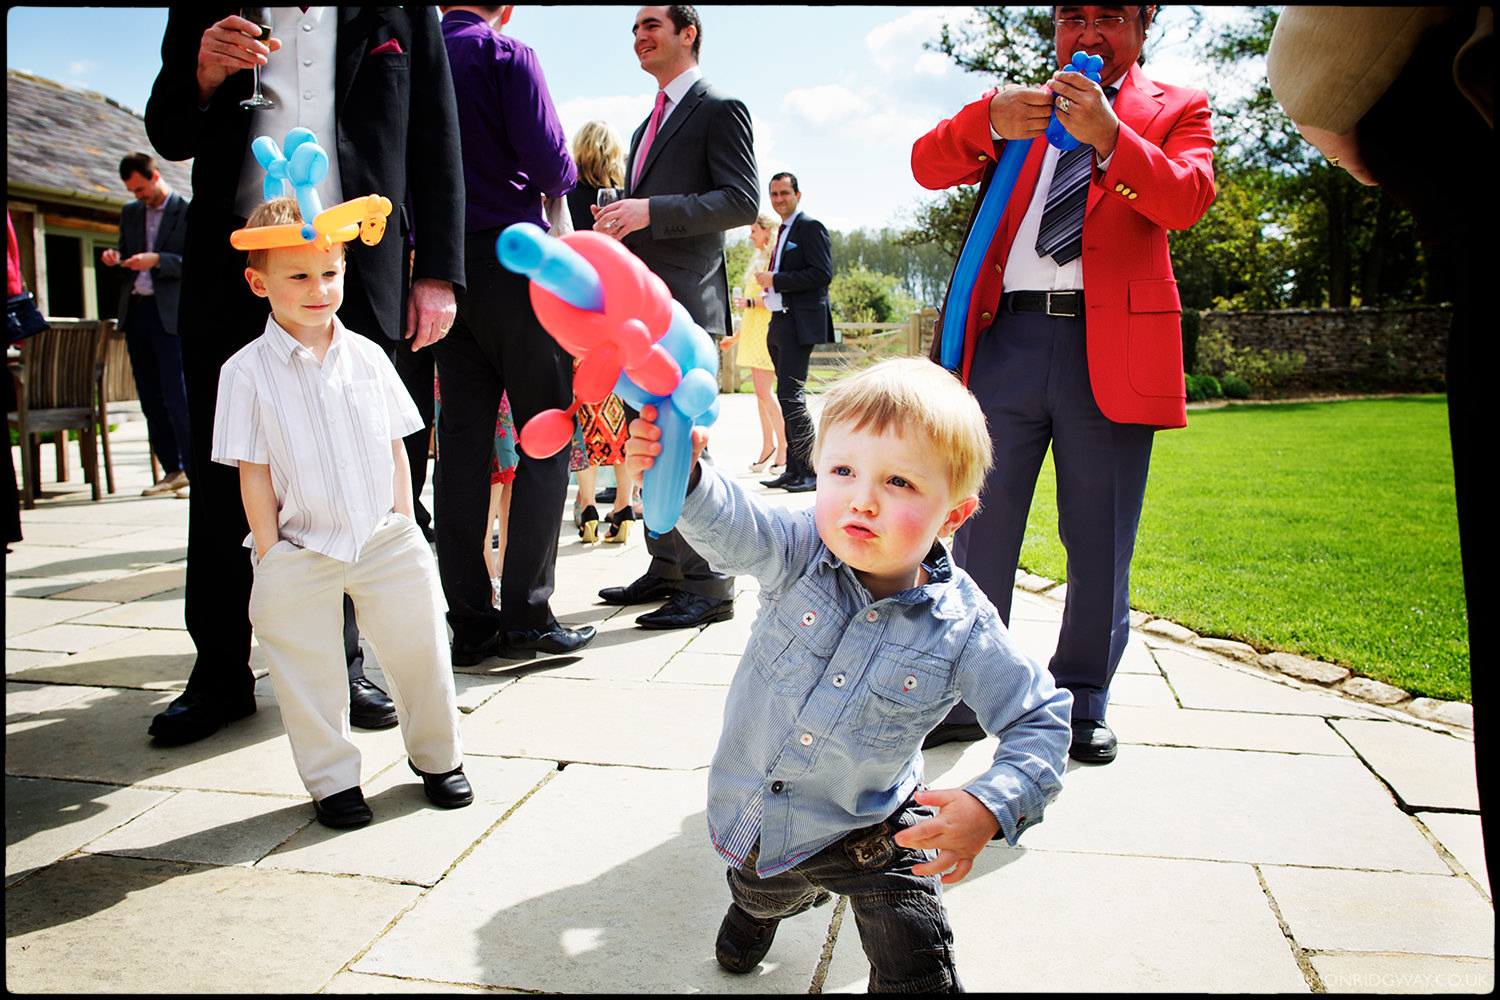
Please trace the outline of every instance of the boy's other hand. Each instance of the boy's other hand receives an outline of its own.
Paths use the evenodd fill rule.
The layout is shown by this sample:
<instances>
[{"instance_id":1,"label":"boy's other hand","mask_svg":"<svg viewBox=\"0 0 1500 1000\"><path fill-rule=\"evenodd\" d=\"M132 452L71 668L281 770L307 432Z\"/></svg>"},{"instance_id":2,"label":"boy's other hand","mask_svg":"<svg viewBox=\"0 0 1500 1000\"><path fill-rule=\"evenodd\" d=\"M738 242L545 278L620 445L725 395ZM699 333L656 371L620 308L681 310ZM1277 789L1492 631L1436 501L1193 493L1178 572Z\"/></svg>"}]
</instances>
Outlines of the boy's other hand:
<instances>
[{"instance_id":1,"label":"boy's other hand","mask_svg":"<svg viewBox=\"0 0 1500 1000\"><path fill-rule=\"evenodd\" d=\"M656 425L657 409L654 405L648 404L640 410L640 416L629 424L629 437L625 446L627 470L638 477L654 464L654 457L661 453L661 429ZM708 439L708 432L706 428L695 426L692 430L692 447L691 466L693 470L689 485L697 481L697 465Z\"/></svg>"},{"instance_id":2,"label":"boy's other hand","mask_svg":"<svg viewBox=\"0 0 1500 1000\"><path fill-rule=\"evenodd\" d=\"M958 883L972 870L972 862L999 830L999 821L975 796L961 789L929 789L916 792L915 798L918 804L936 806L939 814L897 833L894 839L898 845L909 848L938 850L935 860L913 866L911 870L916 875L940 874L943 884Z\"/></svg>"}]
</instances>

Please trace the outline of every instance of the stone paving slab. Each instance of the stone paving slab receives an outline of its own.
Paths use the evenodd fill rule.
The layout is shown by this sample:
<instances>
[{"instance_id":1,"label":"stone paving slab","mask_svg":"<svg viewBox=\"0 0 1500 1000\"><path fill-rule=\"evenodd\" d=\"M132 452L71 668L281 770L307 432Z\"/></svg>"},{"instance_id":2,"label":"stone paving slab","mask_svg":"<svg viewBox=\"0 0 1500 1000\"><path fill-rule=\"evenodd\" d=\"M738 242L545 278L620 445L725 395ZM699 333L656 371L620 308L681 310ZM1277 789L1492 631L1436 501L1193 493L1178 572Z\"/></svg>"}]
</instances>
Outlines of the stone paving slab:
<instances>
[{"instance_id":1,"label":"stone paving slab","mask_svg":"<svg viewBox=\"0 0 1500 1000\"><path fill-rule=\"evenodd\" d=\"M1443 813L1417 813L1417 817L1461 866L1479 885L1484 892L1492 897L1481 821L1478 815Z\"/></svg>"},{"instance_id":2,"label":"stone paving slab","mask_svg":"<svg viewBox=\"0 0 1500 1000\"><path fill-rule=\"evenodd\" d=\"M43 662L9 675L10 679L53 684L80 684L111 687L182 691L196 659L196 650L188 633L181 629L121 629L119 638L73 655L59 656L54 652ZM265 667L257 645L252 650L252 662L263 674Z\"/></svg>"},{"instance_id":3,"label":"stone paving slab","mask_svg":"<svg viewBox=\"0 0 1500 1000\"><path fill-rule=\"evenodd\" d=\"M1118 739L1128 744L1266 751L1283 753L1349 756L1354 752L1321 717L1278 715L1230 711L1166 708L1119 703L1110 705L1109 722Z\"/></svg>"},{"instance_id":4,"label":"stone paving slab","mask_svg":"<svg viewBox=\"0 0 1500 1000\"><path fill-rule=\"evenodd\" d=\"M7 885L43 867L70 856L95 838L124 823L167 798L169 794L123 786L5 776L6 848L5 877Z\"/></svg>"},{"instance_id":5,"label":"stone paving slab","mask_svg":"<svg viewBox=\"0 0 1500 1000\"><path fill-rule=\"evenodd\" d=\"M62 603L47 599L7 596L5 603L5 623L7 647L11 646L12 637L19 637L36 630L56 625L94 611L105 610L113 606L110 602L99 601ZM7 576L11 573L8 567Z\"/></svg>"},{"instance_id":6,"label":"stone paving slab","mask_svg":"<svg viewBox=\"0 0 1500 1000\"><path fill-rule=\"evenodd\" d=\"M6 894L6 987L15 993L62 990L75 993L113 992L154 995L247 990L280 994L316 992L421 895L420 887L315 874L281 872L234 866L207 866L79 854L10 887Z\"/></svg>"},{"instance_id":7,"label":"stone paving slab","mask_svg":"<svg viewBox=\"0 0 1500 1000\"><path fill-rule=\"evenodd\" d=\"M139 629L172 629L185 630L185 591L180 588L144 596L140 599L132 599L113 608L87 615L75 620L77 624L125 627Z\"/></svg>"},{"instance_id":8,"label":"stone paving slab","mask_svg":"<svg viewBox=\"0 0 1500 1000\"><path fill-rule=\"evenodd\" d=\"M1479 805L1475 771L1474 743L1408 724L1341 719L1331 723L1380 777L1390 785L1403 804L1410 810L1428 809L1478 811Z\"/></svg>"},{"instance_id":9,"label":"stone paving slab","mask_svg":"<svg viewBox=\"0 0 1500 1000\"><path fill-rule=\"evenodd\" d=\"M1360 718L1386 718L1382 714L1355 701L1284 682L1266 672L1231 666L1198 653L1163 647L1155 649L1155 656L1183 708L1190 708Z\"/></svg>"},{"instance_id":10,"label":"stone paving slab","mask_svg":"<svg viewBox=\"0 0 1500 1000\"><path fill-rule=\"evenodd\" d=\"M256 795L186 789L162 794L162 800L149 810L86 844L88 852L152 860L227 866L254 864L314 819L307 796Z\"/></svg>"},{"instance_id":11,"label":"stone paving slab","mask_svg":"<svg viewBox=\"0 0 1500 1000\"><path fill-rule=\"evenodd\" d=\"M180 591L185 585L186 570L184 565L167 565L155 567L98 584L92 584L53 595L53 599L70 600L100 600L118 602L128 602L170 591Z\"/></svg>"},{"instance_id":12,"label":"stone paving slab","mask_svg":"<svg viewBox=\"0 0 1500 1000\"><path fill-rule=\"evenodd\" d=\"M741 978L721 970L713 958L713 937L728 903L723 864L709 843L703 810L706 774L574 764L557 774L472 852L351 967L356 972L552 992L733 993L806 992L826 936L826 907L786 924L777 934L775 961Z\"/></svg>"}]
</instances>

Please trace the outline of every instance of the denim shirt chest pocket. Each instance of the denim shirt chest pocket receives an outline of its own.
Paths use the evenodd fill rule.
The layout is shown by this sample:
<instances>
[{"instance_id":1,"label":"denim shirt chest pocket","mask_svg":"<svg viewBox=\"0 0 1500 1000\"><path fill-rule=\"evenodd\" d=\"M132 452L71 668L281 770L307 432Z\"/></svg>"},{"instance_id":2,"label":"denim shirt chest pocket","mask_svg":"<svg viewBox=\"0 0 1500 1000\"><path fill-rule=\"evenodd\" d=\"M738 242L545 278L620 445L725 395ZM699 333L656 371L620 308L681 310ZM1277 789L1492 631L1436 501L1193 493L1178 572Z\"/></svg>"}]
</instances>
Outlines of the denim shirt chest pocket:
<instances>
[{"instance_id":1,"label":"denim shirt chest pocket","mask_svg":"<svg viewBox=\"0 0 1500 1000\"><path fill-rule=\"evenodd\" d=\"M856 723L850 735L856 742L873 747L914 747L942 717L954 700L953 665L939 656L894 642L881 642L873 653L864 681L869 694L861 700Z\"/></svg>"},{"instance_id":2,"label":"denim shirt chest pocket","mask_svg":"<svg viewBox=\"0 0 1500 1000\"><path fill-rule=\"evenodd\" d=\"M828 594L810 578L799 580L771 609L775 628L759 630L749 652L757 673L781 695L803 695L818 683L848 624L849 618L833 595Z\"/></svg>"}]
</instances>

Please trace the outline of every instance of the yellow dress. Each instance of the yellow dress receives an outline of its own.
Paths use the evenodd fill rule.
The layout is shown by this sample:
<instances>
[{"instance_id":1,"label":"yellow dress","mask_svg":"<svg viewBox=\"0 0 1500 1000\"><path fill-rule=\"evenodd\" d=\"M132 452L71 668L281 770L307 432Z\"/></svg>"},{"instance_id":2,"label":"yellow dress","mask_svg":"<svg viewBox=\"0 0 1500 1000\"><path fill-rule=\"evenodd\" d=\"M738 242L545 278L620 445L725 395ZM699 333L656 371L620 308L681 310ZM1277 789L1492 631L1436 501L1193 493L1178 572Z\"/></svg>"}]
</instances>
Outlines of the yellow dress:
<instances>
[{"instance_id":1,"label":"yellow dress","mask_svg":"<svg viewBox=\"0 0 1500 1000\"><path fill-rule=\"evenodd\" d=\"M752 271L745 276L744 295L754 304L744 311L736 345L736 358L738 363L748 367L772 371L774 367L768 351L767 336L771 312L760 301L761 290Z\"/></svg>"}]
</instances>

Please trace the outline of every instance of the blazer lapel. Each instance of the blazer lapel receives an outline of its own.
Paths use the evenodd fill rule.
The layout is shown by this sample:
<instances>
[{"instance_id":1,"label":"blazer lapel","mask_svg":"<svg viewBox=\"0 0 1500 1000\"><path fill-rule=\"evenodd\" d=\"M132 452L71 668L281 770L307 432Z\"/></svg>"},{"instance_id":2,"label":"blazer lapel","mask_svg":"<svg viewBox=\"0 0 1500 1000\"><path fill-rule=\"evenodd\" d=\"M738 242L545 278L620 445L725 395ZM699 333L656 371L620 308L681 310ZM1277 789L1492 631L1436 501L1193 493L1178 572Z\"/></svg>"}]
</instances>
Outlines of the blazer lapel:
<instances>
[{"instance_id":1,"label":"blazer lapel","mask_svg":"<svg viewBox=\"0 0 1500 1000\"><path fill-rule=\"evenodd\" d=\"M639 172L640 177L644 178L658 158L670 139L681 127L700 103L707 88L707 83L701 78L696 81L683 98L673 109L653 140L651 147L647 152L646 159ZM638 147L649 124L649 116L647 123L641 127L637 139L633 139L633 149Z\"/></svg>"},{"instance_id":2,"label":"blazer lapel","mask_svg":"<svg viewBox=\"0 0 1500 1000\"><path fill-rule=\"evenodd\" d=\"M1132 66L1122 83L1113 105L1116 116L1138 134L1144 134L1162 109L1161 90L1155 83L1145 76L1139 64ZM1104 194L1102 185L1091 184L1088 192L1086 213L1092 210Z\"/></svg>"}]
</instances>

